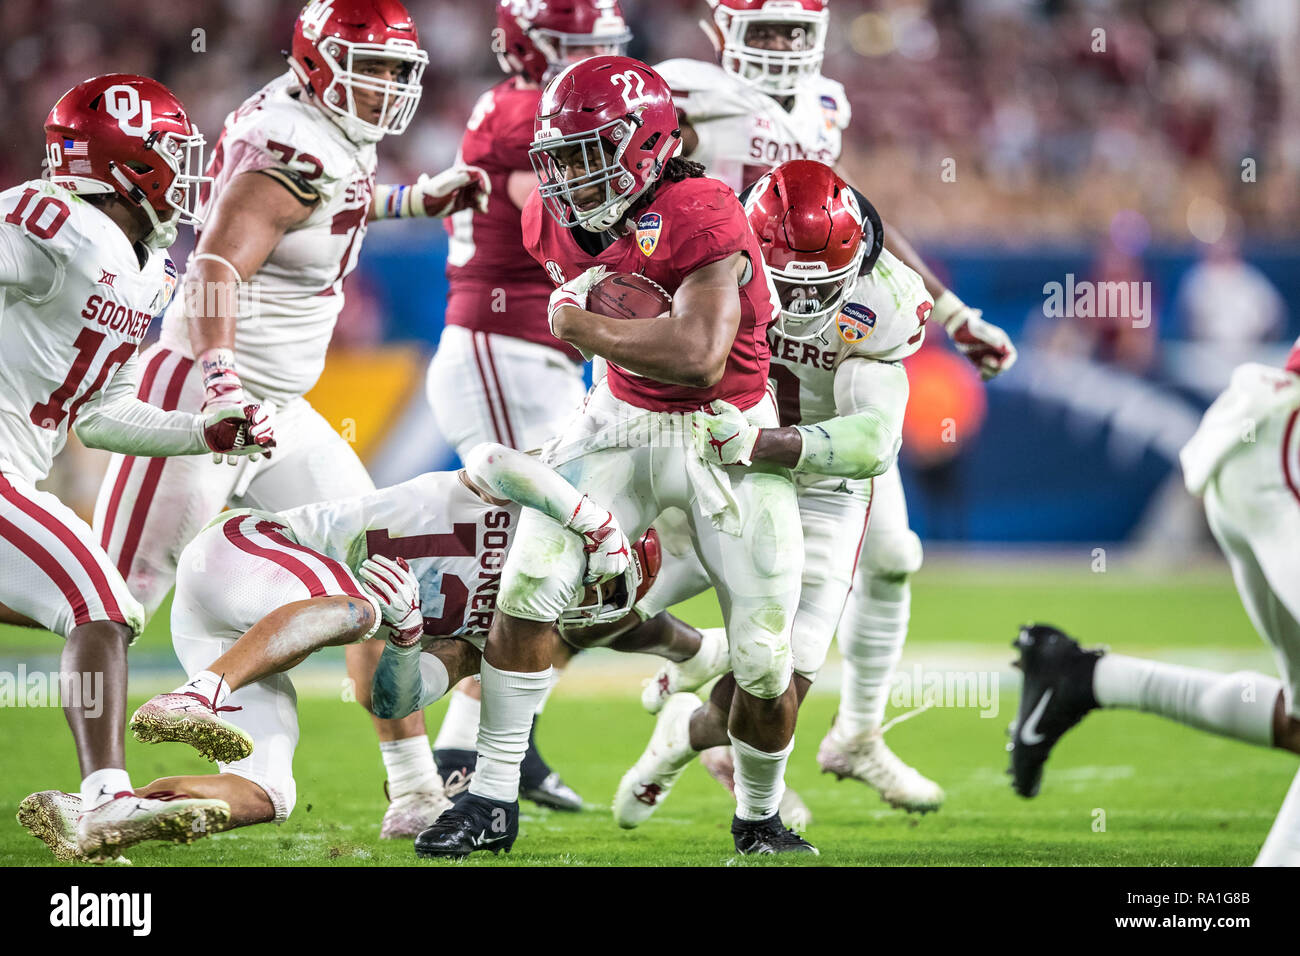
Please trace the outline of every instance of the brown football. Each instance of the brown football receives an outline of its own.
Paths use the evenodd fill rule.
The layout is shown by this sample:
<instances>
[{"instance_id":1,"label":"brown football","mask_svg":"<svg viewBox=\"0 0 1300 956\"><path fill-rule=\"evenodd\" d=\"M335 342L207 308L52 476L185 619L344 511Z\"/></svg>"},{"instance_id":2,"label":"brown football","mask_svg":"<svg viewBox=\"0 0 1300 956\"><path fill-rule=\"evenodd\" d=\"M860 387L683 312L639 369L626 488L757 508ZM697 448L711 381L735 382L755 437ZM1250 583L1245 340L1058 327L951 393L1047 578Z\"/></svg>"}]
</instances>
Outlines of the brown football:
<instances>
[{"instance_id":1,"label":"brown football","mask_svg":"<svg viewBox=\"0 0 1300 956\"><path fill-rule=\"evenodd\" d=\"M587 309L597 314L614 318L649 318L658 316L671 309L671 298L661 286L643 275L635 274L613 274L602 279L588 292Z\"/></svg>"}]
</instances>

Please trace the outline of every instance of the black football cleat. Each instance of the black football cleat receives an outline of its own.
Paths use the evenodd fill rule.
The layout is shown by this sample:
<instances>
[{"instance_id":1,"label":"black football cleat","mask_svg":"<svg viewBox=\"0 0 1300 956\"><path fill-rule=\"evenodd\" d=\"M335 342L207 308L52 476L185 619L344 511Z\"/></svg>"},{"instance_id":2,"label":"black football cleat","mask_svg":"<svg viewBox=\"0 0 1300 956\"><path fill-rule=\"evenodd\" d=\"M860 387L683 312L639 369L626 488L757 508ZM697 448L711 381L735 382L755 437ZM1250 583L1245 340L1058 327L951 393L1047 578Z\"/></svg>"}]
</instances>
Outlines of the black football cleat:
<instances>
[{"instance_id":1,"label":"black football cleat","mask_svg":"<svg viewBox=\"0 0 1300 956\"><path fill-rule=\"evenodd\" d=\"M779 812L765 819L754 821L746 821L734 816L731 828L736 851L742 855L754 855L788 853L809 853L819 856L819 849L782 824Z\"/></svg>"},{"instance_id":2,"label":"black football cleat","mask_svg":"<svg viewBox=\"0 0 1300 956\"><path fill-rule=\"evenodd\" d=\"M433 749L433 755L437 771L443 782L445 796L457 804L467 793L472 781L478 754L472 750L450 749Z\"/></svg>"},{"instance_id":3,"label":"black football cleat","mask_svg":"<svg viewBox=\"0 0 1300 956\"><path fill-rule=\"evenodd\" d=\"M507 803L468 793L464 798L440 815L435 823L416 837L414 844L417 857L424 858L462 859L479 850L489 850L495 854L504 849L508 854L518 835L519 811L517 802Z\"/></svg>"},{"instance_id":4,"label":"black football cleat","mask_svg":"<svg viewBox=\"0 0 1300 956\"><path fill-rule=\"evenodd\" d=\"M1092 692L1093 671L1104 651L1082 649L1076 641L1057 628L1037 624L1024 627L1012 646L1019 651L1019 659L1014 663L1023 673L1023 687L1016 719L1010 729L1011 764L1008 773L1013 777L1013 789L1021 796L1031 798L1038 794L1044 765L1052 749L1064 733L1073 727L1090 711L1099 706Z\"/></svg>"},{"instance_id":5,"label":"black football cleat","mask_svg":"<svg viewBox=\"0 0 1300 956\"><path fill-rule=\"evenodd\" d=\"M536 728L535 717L528 740L528 748L520 766L520 795L538 805L565 812L577 812L583 809L584 803L580 795L564 782L556 771L552 770L540 754L535 742Z\"/></svg>"}]
</instances>

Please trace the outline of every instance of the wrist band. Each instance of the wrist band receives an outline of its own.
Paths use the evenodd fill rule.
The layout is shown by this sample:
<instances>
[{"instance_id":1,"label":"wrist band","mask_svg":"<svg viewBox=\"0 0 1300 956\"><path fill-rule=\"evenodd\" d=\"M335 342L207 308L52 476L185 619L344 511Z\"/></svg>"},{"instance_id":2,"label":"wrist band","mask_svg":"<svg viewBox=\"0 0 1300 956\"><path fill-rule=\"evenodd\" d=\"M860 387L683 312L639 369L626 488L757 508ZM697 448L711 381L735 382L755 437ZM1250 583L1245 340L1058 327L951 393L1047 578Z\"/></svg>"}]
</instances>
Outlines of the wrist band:
<instances>
[{"instance_id":1,"label":"wrist band","mask_svg":"<svg viewBox=\"0 0 1300 956\"><path fill-rule=\"evenodd\" d=\"M191 255L191 260L195 262L203 260L208 260L217 262L223 265L234 274L238 283L242 284L243 280L238 270L226 259L218 254L207 252L196 252Z\"/></svg>"}]
</instances>

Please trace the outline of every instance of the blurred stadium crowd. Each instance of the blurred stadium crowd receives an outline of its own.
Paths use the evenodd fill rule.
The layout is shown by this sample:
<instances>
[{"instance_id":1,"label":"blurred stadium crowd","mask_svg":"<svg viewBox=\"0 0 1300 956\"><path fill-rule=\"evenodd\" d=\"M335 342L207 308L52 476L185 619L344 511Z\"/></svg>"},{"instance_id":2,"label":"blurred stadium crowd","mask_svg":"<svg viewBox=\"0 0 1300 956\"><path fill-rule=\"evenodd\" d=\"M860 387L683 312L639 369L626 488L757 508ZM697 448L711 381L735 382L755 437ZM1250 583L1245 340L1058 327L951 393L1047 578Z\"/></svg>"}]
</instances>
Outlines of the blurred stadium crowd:
<instances>
[{"instance_id":1,"label":"blurred stadium crowd","mask_svg":"<svg viewBox=\"0 0 1300 956\"><path fill-rule=\"evenodd\" d=\"M834 0L825 74L845 82L856 114L846 145L846 166L877 203L918 238L1025 243L1103 232L1118 210L1140 208L1154 238L1214 240L1239 217L1248 231L1271 236L1296 234L1300 221L1300 3L1277 0ZM0 180L9 183L31 176L41 157L41 122L57 95L77 81L103 71L136 71L153 75L174 87L213 142L224 114L278 70L300 0L134 0L130 4L68 0L6 0L0 7ZM489 47L494 4L489 0L409 0L431 61L416 126L381 148L381 178L396 182L450 162L476 96L499 75ZM711 47L695 23L707 10L705 0L622 0L637 37L631 53L651 63L673 56L711 57ZM1242 182L1242 162L1254 160L1254 182Z\"/></svg>"}]
</instances>

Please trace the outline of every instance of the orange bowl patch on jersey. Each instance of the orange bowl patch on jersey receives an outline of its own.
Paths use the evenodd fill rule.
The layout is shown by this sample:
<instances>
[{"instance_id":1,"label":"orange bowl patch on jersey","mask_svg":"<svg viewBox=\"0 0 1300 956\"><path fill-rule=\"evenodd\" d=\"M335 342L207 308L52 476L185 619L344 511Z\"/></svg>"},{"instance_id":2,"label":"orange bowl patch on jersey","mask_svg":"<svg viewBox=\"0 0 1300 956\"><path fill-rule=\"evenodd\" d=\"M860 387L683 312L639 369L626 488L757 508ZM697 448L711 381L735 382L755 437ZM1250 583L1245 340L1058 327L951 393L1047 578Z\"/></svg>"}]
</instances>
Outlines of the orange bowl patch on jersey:
<instances>
[{"instance_id":1,"label":"orange bowl patch on jersey","mask_svg":"<svg viewBox=\"0 0 1300 956\"><path fill-rule=\"evenodd\" d=\"M652 255L657 247L662 227L662 216L657 213L646 213L638 219L636 227L636 240L640 249L647 257Z\"/></svg>"},{"instance_id":2,"label":"orange bowl patch on jersey","mask_svg":"<svg viewBox=\"0 0 1300 956\"><path fill-rule=\"evenodd\" d=\"M855 344L868 338L874 331L877 318L873 310L856 303L847 303L836 320L840 336L847 344Z\"/></svg>"}]
</instances>

